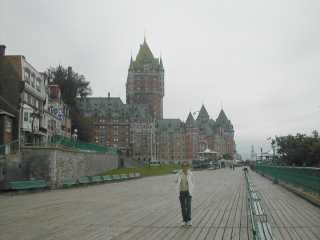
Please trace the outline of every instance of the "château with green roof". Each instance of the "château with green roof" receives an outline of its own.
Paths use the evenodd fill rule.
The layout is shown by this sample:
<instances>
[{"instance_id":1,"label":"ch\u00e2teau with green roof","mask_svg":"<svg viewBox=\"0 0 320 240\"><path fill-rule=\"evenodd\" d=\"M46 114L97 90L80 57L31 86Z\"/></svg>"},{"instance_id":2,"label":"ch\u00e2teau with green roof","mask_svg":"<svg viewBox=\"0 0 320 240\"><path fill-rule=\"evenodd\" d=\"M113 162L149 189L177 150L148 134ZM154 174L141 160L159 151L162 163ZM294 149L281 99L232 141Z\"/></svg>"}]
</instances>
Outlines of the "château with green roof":
<instances>
[{"instance_id":1,"label":"ch\u00e2teau with green roof","mask_svg":"<svg viewBox=\"0 0 320 240\"><path fill-rule=\"evenodd\" d=\"M145 38L144 41L140 46L140 48L135 60L131 57L128 72L126 87L126 98L127 104L132 105L139 105L144 106L149 113L152 117L154 119L158 120L163 118L163 108L164 86L164 71L162 59L154 57L154 56Z\"/></svg>"}]
</instances>

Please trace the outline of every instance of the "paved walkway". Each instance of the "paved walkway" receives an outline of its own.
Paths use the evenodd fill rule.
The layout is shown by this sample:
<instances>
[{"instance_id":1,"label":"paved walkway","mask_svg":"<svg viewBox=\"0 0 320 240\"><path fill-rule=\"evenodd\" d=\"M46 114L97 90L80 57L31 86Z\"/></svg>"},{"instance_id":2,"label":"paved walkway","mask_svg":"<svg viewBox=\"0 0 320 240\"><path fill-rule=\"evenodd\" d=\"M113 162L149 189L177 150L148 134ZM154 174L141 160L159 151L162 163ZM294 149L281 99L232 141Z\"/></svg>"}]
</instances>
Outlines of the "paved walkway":
<instances>
[{"instance_id":1,"label":"paved walkway","mask_svg":"<svg viewBox=\"0 0 320 240\"><path fill-rule=\"evenodd\" d=\"M0 195L0 239L13 240L33 240L56 239L67 240L147 239L252 239L251 227L247 215L245 181L241 170L224 169L220 170L194 172L196 183L195 194L192 200L192 209L193 227L180 227L181 218L179 204L175 190L174 175L145 178L123 182L97 185L93 186L13 196ZM279 186L273 185L270 181L251 172L257 190L261 192L275 239L320 239L320 209L315 207Z\"/></svg>"}]
</instances>

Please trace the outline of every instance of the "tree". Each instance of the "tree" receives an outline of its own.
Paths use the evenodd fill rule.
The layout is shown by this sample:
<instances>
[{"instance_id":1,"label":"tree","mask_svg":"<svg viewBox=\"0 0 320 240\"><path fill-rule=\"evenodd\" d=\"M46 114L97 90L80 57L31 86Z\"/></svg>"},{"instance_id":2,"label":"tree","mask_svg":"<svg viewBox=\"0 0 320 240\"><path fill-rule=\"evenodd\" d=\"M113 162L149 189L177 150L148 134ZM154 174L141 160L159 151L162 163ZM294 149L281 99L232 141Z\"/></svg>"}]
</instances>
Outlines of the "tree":
<instances>
[{"instance_id":1,"label":"tree","mask_svg":"<svg viewBox=\"0 0 320 240\"><path fill-rule=\"evenodd\" d=\"M78 116L80 117L74 120L73 121L73 127L74 129L78 129L79 136L79 140L89 142L94 142L94 120L93 118L87 117L80 115Z\"/></svg>"},{"instance_id":2,"label":"tree","mask_svg":"<svg viewBox=\"0 0 320 240\"><path fill-rule=\"evenodd\" d=\"M91 83L86 80L84 76L74 72L71 67L65 68L60 65L56 68L50 67L44 74L45 78L48 80L49 84L56 84L60 86L62 99L68 106L70 109L70 113L72 124L72 129L78 129L79 133L79 139L85 141L89 142L93 140L93 133L92 129L93 125L93 121L89 118L83 116L79 110L76 99L79 97L81 98L85 98L93 93L89 85Z\"/></svg>"},{"instance_id":3,"label":"tree","mask_svg":"<svg viewBox=\"0 0 320 240\"><path fill-rule=\"evenodd\" d=\"M89 85L91 83L86 80L84 76L74 72L71 67L64 68L60 65L56 68L49 68L44 74L45 78L47 79L50 84L58 84L60 87L63 101L69 106L71 110L78 110L77 107L76 98L79 97L84 98L93 93Z\"/></svg>"},{"instance_id":4,"label":"tree","mask_svg":"<svg viewBox=\"0 0 320 240\"><path fill-rule=\"evenodd\" d=\"M228 154L223 154L223 158L227 160L233 160L233 158L230 154L226 153Z\"/></svg>"},{"instance_id":5,"label":"tree","mask_svg":"<svg viewBox=\"0 0 320 240\"><path fill-rule=\"evenodd\" d=\"M281 156L282 161L287 165L304 166L320 166L320 139L318 135L317 131L314 131L312 136L306 136L308 135L298 133L296 136L288 135L289 136L276 137L276 142L278 147L279 147L278 151Z\"/></svg>"}]
</instances>

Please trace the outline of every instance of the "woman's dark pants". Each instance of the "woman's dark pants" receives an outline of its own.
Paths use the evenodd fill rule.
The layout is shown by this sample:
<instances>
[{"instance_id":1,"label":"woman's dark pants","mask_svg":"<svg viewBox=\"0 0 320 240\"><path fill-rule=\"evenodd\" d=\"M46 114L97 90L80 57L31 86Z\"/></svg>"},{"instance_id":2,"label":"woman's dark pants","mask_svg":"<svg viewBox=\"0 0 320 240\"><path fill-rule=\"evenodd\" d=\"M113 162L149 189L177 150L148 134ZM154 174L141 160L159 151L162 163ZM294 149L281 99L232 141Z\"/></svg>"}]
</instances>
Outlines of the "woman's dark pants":
<instances>
[{"instance_id":1,"label":"woman's dark pants","mask_svg":"<svg viewBox=\"0 0 320 240\"><path fill-rule=\"evenodd\" d=\"M181 206L183 221L186 222L190 221L191 219L191 198L192 198L188 191L180 191L180 194L179 198Z\"/></svg>"}]
</instances>

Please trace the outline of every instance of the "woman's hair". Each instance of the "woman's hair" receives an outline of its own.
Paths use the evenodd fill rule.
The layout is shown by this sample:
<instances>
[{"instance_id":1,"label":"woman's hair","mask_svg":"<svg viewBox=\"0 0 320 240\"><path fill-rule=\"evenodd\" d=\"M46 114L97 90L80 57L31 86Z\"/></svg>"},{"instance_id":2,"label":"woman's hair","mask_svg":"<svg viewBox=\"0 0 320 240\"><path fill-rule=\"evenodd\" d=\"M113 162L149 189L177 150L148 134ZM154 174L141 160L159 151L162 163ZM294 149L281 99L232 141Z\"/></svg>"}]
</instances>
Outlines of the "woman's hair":
<instances>
[{"instance_id":1,"label":"woman's hair","mask_svg":"<svg viewBox=\"0 0 320 240\"><path fill-rule=\"evenodd\" d=\"M185 161L184 160L181 164L181 167L189 167L189 162Z\"/></svg>"}]
</instances>

